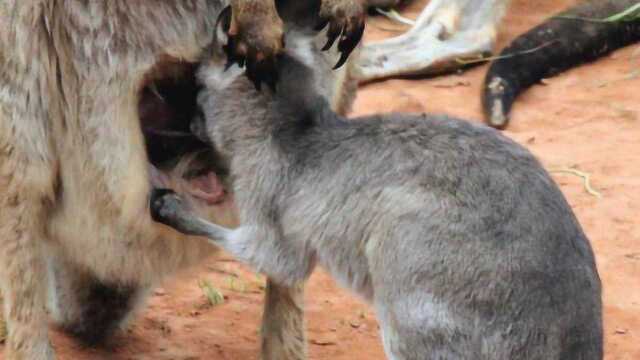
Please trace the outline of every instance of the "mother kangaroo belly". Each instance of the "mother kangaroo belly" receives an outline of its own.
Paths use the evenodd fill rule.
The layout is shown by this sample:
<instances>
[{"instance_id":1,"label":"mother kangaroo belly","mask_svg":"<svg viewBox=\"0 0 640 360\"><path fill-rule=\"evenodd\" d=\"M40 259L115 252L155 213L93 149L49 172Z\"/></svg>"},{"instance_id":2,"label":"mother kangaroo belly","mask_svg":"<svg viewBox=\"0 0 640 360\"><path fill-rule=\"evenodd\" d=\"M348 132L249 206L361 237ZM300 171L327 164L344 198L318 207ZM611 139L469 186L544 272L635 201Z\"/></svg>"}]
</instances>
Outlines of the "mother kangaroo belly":
<instances>
[{"instance_id":1,"label":"mother kangaroo belly","mask_svg":"<svg viewBox=\"0 0 640 360\"><path fill-rule=\"evenodd\" d=\"M65 57L60 57L62 69L60 77L61 87L69 94L66 98L67 112L53 139L59 161L56 197L47 225L50 241L61 247L64 256L103 279L119 279L123 281L148 282L195 262L213 252L214 248L197 239L190 239L152 221L148 209L148 196L153 185L150 175L150 168L169 173L181 159L201 150L189 138L155 135L169 133L185 134L195 110L195 68L212 37L212 26L224 2L199 0L189 4L178 2L136 3L139 8L118 26L113 26L106 6L75 7L72 26L79 28L71 33ZM154 21L143 21L135 16L143 13ZM200 168L192 169L188 163L185 170L204 171ZM124 2L117 2L124 10L128 5Z\"/></svg>"}]
</instances>

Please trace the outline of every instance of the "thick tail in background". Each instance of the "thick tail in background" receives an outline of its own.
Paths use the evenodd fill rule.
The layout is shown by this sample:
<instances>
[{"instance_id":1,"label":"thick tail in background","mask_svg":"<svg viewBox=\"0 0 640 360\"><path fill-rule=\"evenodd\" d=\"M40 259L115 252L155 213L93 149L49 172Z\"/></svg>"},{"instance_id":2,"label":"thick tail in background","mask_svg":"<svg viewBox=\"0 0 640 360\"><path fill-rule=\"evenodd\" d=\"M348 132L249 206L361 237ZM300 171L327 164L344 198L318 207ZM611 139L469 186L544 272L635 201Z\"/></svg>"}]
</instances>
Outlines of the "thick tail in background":
<instances>
[{"instance_id":1,"label":"thick tail in background","mask_svg":"<svg viewBox=\"0 0 640 360\"><path fill-rule=\"evenodd\" d=\"M486 119L490 126L502 129L508 125L510 110L518 95L537 82L544 78L552 76L580 64L594 60L615 50L640 40L640 10L628 17L615 21L608 20L612 16L622 13L640 4L639 0L588 0L553 17L514 40L491 65L485 79L482 97L483 107Z\"/></svg>"}]
</instances>

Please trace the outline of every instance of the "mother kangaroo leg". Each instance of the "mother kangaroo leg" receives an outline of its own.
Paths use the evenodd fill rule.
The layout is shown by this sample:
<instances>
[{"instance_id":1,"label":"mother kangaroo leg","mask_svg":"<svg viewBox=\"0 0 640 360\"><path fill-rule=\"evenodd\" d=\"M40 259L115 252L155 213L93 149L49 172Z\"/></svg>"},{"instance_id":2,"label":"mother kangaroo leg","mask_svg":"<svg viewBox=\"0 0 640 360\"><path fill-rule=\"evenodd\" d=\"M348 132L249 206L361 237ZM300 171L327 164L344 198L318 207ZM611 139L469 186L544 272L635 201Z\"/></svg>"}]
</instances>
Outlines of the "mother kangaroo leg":
<instances>
[{"instance_id":1,"label":"mother kangaroo leg","mask_svg":"<svg viewBox=\"0 0 640 360\"><path fill-rule=\"evenodd\" d=\"M25 93L17 93L13 99L8 99L6 88L0 88L0 109L13 109L8 116L6 112L0 111L0 190L0 270L0 289L4 298L4 314L9 332L6 342L5 359L12 360L47 360L55 358L48 339L45 307L47 274L43 244L47 239L45 228L47 210L54 195L54 163L49 157L47 126L37 120L37 115L28 113ZM7 84L11 80L3 79Z\"/></svg>"},{"instance_id":2,"label":"mother kangaroo leg","mask_svg":"<svg viewBox=\"0 0 640 360\"><path fill-rule=\"evenodd\" d=\"M115 332L125 326L135 309L141 305L148 292L148 287L144 287L133 284L128 285L102 282L87 272L58 257L50 257L49 262L49 308L51 316L56 324L85 344L93 346L100 344Z\"/></svg>"},{"instance_id":3,"label":"mother kangaroo leg","mask_svg":"<svg viewBox=\"0 0 640 360\"><path fill-rule=\"evenodd\" d=\"M268 278L266 290L263 319L261 332L262 340L262 360L302 360L307 358L307 349L305 335L304 312L304 283L291 287L279 285L272 280Z\"/></svg>"}]
</instances>

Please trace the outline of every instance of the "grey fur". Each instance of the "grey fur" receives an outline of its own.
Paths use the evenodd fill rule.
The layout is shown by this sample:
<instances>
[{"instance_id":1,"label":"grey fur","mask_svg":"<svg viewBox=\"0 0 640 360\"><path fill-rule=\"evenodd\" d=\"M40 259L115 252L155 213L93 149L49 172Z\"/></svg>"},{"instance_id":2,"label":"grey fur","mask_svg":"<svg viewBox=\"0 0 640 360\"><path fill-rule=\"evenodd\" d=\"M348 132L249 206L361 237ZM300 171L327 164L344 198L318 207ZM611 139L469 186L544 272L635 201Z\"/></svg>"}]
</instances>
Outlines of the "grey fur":
<instances>
[{"instance_id":1,"label":"grey fur","mask_svg":"<svg viewBox=\"0 0 640 360\"><path fill-rule=\"evenodd\" d=\"M215 149L228 160L242 226L234 231L192 216L177 195L164 194L151 201L157 218L186 233L210 236L211 241L282 284L295 284L307 278L318 263L343 284L372 303L378 316L387 358L397 360L450 359L602 359L601 286L591 246L560 190L530 152L492 129L445 116L378 115L347 121L334 113L317 89L323 79L314 78L314 71L296 58L300 55L292 51L279 62L281 76L276 93L257 93L237 68L228 70L235 81L221 85L205 81L212 68L201 70L206 88L201 95L207 131Z\"/></svg>"}]
</instances>

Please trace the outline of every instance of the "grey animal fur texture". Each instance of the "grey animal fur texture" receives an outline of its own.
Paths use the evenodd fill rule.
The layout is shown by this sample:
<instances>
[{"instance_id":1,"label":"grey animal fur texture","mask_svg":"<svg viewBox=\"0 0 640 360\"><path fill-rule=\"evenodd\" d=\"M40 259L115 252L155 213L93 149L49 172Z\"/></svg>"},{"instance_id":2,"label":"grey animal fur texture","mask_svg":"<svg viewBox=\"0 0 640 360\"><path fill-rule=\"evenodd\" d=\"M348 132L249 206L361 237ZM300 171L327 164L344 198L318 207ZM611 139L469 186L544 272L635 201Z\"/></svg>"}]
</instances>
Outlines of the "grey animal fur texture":
<instances>
[{"instance_id":1,"label":"grey animal fur texture","mask_svg":"<svg viewBox=\"0 0 640 360\"><path fill-rule=\"evenodd\" d=\"M295 284L307 279L317 264L373 305L379 320L385 352L393 360L456 359L601 359L603 355L601 286L591 245L561 191L530 152L493 129L443 115L386 114L348 120L332 112L322 92L323 74L300 47L293 46L279 61L280 78L275 91L256 92L237 66L229 68L225 82L212 81L220 68L216 63L200 70L205 88L198 98L205 114L203 127L214 149L227 160L242 225L233 231L194 216L175 193L161 193L151 199L155 218L183 232L209 237L213 243L282 284Z\"/></svg>"}]
</instances>

